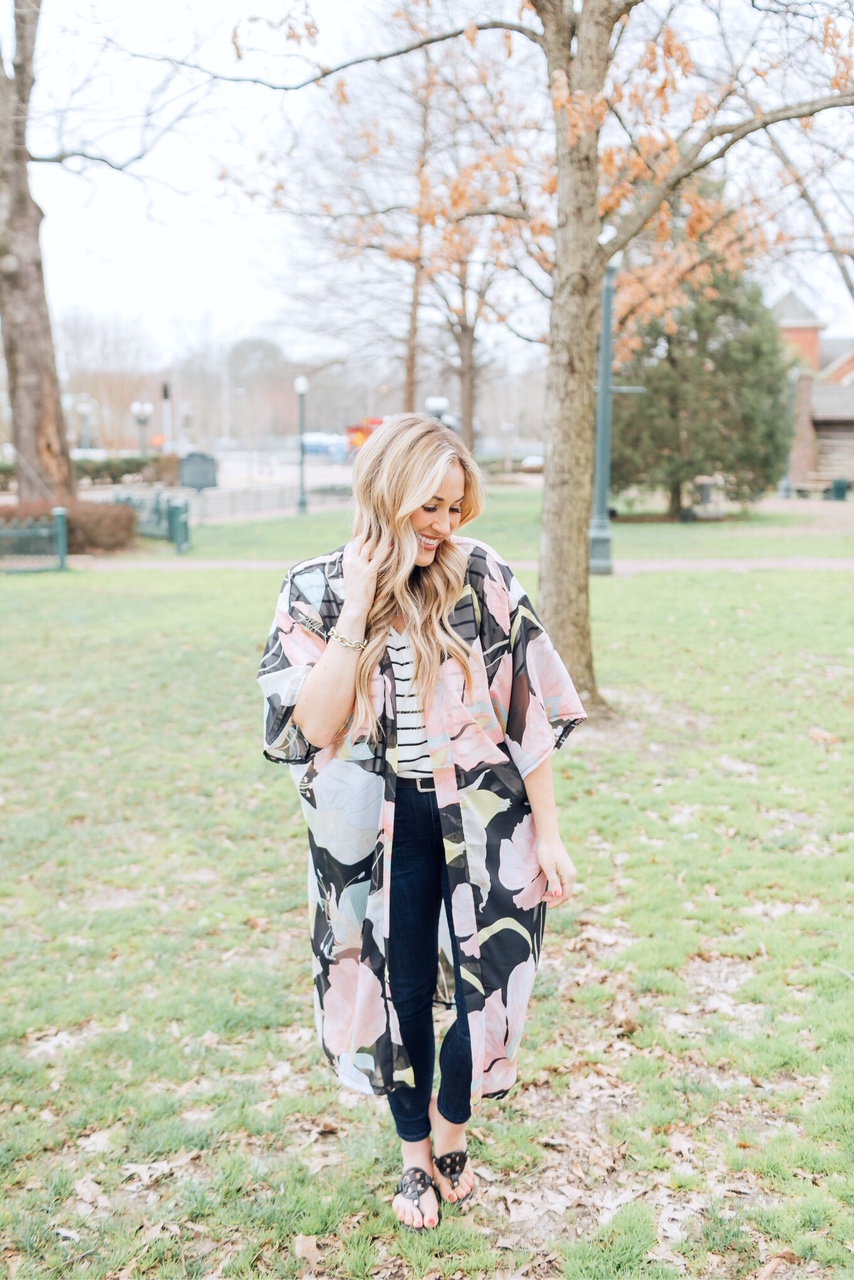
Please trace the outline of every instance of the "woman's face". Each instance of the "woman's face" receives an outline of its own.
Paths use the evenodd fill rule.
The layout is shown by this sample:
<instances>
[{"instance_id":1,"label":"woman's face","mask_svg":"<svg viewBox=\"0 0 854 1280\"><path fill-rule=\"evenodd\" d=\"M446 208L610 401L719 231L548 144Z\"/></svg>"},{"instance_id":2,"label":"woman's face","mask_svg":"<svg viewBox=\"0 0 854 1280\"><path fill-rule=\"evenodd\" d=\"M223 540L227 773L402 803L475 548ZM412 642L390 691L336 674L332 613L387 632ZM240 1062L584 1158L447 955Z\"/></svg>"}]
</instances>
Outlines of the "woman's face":
<instances>
[{"instance_id":1,"label":"woman's face","mask_svg":"<svg viewBox=\"0 0 854 1280\"><path fill-rule=\"evenodd\" d=\"M452 463L446 473L437 493L411 516L411 522L418 539L418 549L415 564L422 567L431 564L435 557L437 546L458 529L461 519L461 505L465 492L465 474L460 463Z\"/></svg>"}]
</instances>

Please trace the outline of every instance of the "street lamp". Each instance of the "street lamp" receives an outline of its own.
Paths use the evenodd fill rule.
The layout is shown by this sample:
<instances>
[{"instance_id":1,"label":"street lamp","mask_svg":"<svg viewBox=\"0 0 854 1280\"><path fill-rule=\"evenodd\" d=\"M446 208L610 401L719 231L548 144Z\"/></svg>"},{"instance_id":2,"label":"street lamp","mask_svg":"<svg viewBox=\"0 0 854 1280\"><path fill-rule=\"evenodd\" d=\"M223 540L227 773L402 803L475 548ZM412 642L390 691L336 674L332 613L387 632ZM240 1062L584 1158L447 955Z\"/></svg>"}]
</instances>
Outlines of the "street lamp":
<instances>
[{"instance_id":1,"label":"street lamp","mask_svg":"<svg viewBox=\"0 0 854 1280\"><path fill-rule=\"evenodd\" d=\"M305 400L309 390L309 382L307 377L300 375L295 379L294 389L298 397L299 409L298 427L299 433L299 492L297 510L300 515L306 513L307 509L305 486L305 458L304 441L305 419Z\"/></svg>"},{"instance_id":2,"label":"street lamp","mask_svg":"<svg viewBox=\"0 0 854 1280\"><path fill-rule=\"evenodd\" d=\"M137 425L139 436L139 452L141 457L147 457L147 427L153 415L154 409L152 402L134 401L131 406L131 412Z\"/></svg>"},{"instance_id":3,"label":"street lamp","mask_svg":"<svg viewBox=\"0 0 854 1280\"><path fill-rule=\"evenodd\" d=\"M79 444L82 449L91 449L91 423L97 403L88 393L81 393L77 398L74 405L75 410L80 422Z\"/></svg>"},{"instance_id":4,"label":"street lamp","mask_svg":"<svg viewBox=\"0 0 854 1280\"><path fill-rule=\"evenodd\" d=\"M441 396L431 396L426 398L425 403L426 410L429 415L441 421L444 415L449 409L450 403L447 397Z\"/></svg>"},{"instance_id":5,"label":"street lamp","mask_svg":"<svg viewBox=\"0 0 854 1280\"><path fill-rule=\"evenodd\" d=\"M605 270L602 294L595 438L594 489L594 507L589 529L589 573L595 575L610 575L613 571L611 552L612 537L608 501L610 486L611 457L612 397L614 393L625 394L644 394L646 389L638 386L614 387L612 379L612 340L614 280L621 263L621 254L617 254ZM599 239L601 244L613 239L612 228L605 228L612 233Z\"/></svg>"}]
</instances>

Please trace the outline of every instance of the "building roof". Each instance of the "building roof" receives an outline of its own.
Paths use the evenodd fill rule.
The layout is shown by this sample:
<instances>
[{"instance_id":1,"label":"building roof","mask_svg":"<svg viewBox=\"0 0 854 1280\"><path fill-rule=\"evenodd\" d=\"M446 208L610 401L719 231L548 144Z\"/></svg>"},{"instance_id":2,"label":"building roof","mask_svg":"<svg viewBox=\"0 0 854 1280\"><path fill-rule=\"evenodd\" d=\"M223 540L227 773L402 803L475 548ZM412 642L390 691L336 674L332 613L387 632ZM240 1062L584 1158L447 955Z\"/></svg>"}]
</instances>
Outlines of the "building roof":
<instances>
[{"instance_id":1,"label":"building roof","mask_svg":"<svg viewBox=\"0 0 854 1280\"><path fill-rule=\"evenodd\" d=\"M812 417L815 422L854 422L854 386L816 381L813 385L812 394Z\"/></svg>"},{"instance_id":2,"label":"building roof","mask_svg":"<svg viewBox=\"0 0 854 1280\"><path fill-rule=\"evenodd\" d=\"M794 292L790 291L771 308L773 315L781 329L799 329L808 328L823 329L825 325L802 301Z\"/></svg>"},{"instance_id":3,"label":"building roof","mask_svg":"<svg viewBox=\"0 0 854 1280\"><path fill-rule=\"evenodd\" d=\"M821 339L819 346L819 366L822 372L822 377L833 378L833 374L839 369L845 366L854 354L854 338Z\"/></svg>"}]
</instances>

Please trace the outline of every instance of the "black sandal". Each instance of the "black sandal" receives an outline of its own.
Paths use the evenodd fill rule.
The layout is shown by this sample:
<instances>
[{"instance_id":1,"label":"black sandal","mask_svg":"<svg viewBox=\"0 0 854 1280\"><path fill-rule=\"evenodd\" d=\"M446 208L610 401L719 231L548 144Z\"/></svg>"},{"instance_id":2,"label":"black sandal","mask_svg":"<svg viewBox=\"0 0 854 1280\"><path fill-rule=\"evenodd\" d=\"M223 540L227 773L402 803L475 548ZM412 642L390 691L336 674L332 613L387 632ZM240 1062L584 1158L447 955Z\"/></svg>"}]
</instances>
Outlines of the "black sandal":
<instances>
[{"instance_id":1,"label":"black sandal","mask_svg":"<svg viewBox=\"0 0 854 1280\"><path fill-rule=\"evenodd\" d=\"M452 1189L456 1190L459 1184L461 1175L469 1158L467 1150L449 1152L440 1156L434 1156L434 1164L439 1173L451 1182ZM462 1204L473 1195L473 1188L465 1195L459 1198L453 1203Z\"/></svg>"},{"instance_id":2,"label":"black sandal","mask_svg":"<svg viewBox=\"0 0 854 1280\"><path fill-rule=\"evenodd\" d=\"M426 1217L420 1206L420 1198L426 1191L432 1188L436 1194L437 1206L437 1227L441 1219L441 1196L435 1183L428 1173L423 1169L413 1166L403 1172L394 1195L401 1195L413 1202L422 1214L422 1220ZM401 1221L400 1225L408 1230L416 1232L436 1229L423 1226L417 1228Z\"/></svg>"}]
</instances>

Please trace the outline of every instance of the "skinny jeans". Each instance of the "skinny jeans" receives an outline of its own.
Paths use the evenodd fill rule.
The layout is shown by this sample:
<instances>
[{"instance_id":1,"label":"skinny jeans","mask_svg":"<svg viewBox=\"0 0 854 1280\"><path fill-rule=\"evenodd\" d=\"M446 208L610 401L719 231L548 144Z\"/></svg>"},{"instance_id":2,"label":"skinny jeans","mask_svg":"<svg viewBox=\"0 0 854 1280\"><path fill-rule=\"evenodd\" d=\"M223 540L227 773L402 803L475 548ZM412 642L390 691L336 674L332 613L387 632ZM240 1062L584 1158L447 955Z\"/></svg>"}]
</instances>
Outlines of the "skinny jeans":
<instances>
[{"instance_id":1,"label":"skinny jeans","mask_svg":"<svg viewBox=\"0 0 854 1280\"><path fill-rule=\"evenodd\" d=\"M431 1127L428 1111L432 1090L435 1060L433 1004L437 983L438 929L442 902L452 922L450 889L436 794L398 785L396 793L395 822L392 846L388 959L388 979L403 1043L413 1069L415 1086L397 1085L387 1096L398 1135L403 1141L418 1142L429 1136ZM463 997L458 946L451 926L455 987L456 1019L444 1036L439 1054L440 1080L437 1109L451 1124L464 1124L471 1116L472 1053L465 1002Z\"/></svg>"}]
</instances>

